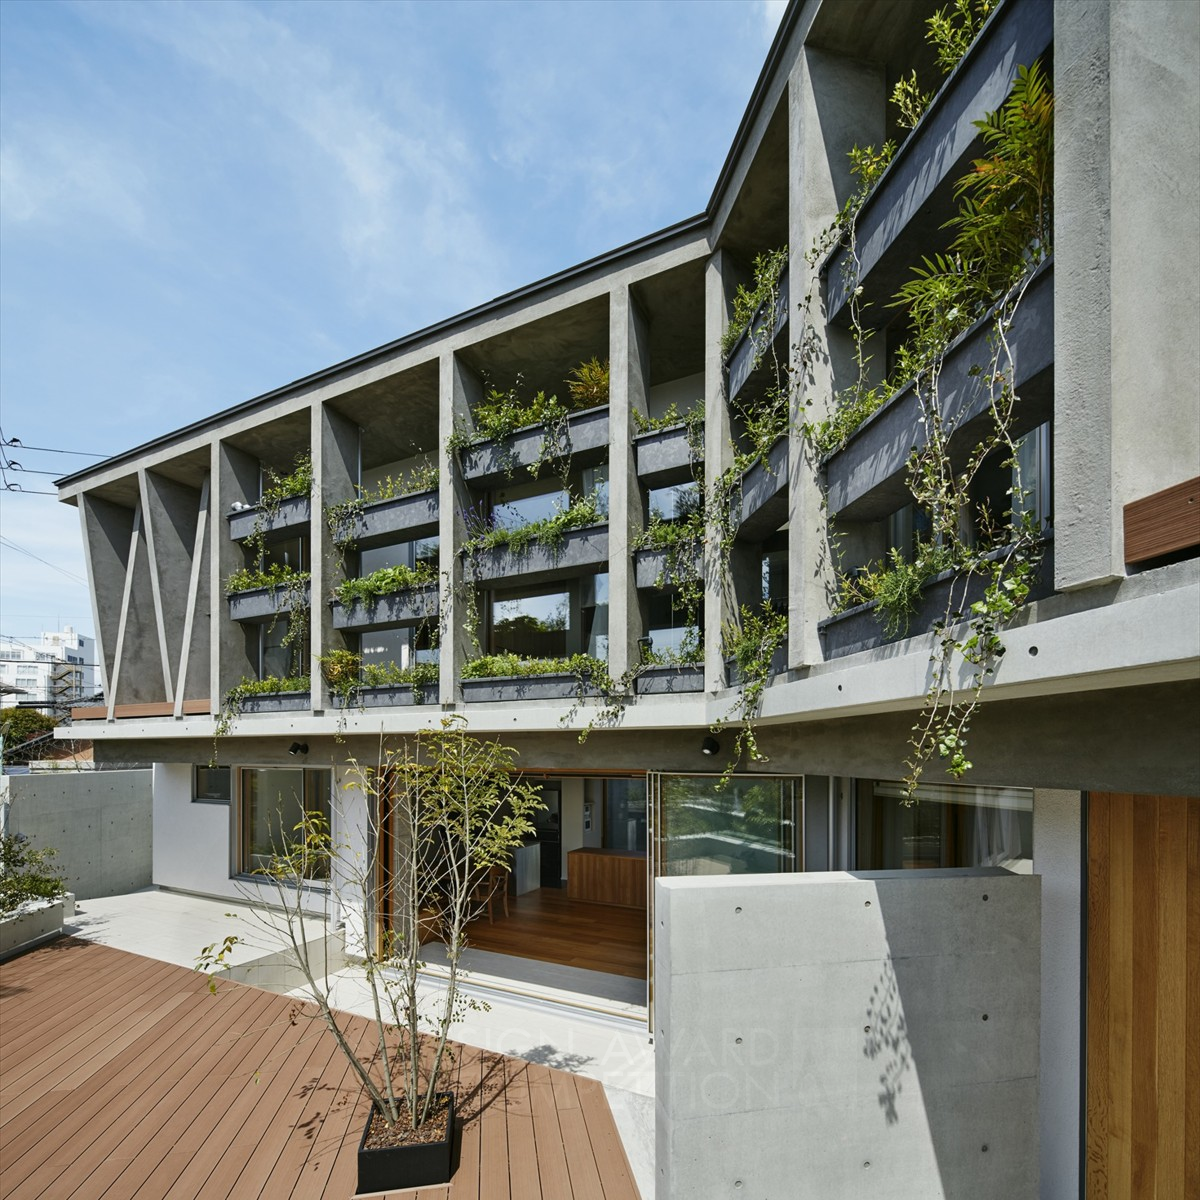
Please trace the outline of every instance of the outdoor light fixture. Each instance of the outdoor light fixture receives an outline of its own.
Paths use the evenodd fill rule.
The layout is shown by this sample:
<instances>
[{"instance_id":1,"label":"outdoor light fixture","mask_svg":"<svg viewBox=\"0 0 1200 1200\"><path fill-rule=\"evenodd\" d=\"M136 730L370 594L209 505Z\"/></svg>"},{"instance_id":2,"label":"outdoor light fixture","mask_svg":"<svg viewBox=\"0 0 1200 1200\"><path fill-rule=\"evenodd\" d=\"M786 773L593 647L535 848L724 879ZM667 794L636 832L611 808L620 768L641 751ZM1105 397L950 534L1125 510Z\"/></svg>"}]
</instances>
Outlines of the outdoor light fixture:
<instances>
[{"instance_id":1,"label":"outdoor light fixture","mask_svg":"<svg viewBox=\"0 0 1200 1200\"><path fill-rule=\"evenodd\" d=\"M708 756L714 756L720 751L720 745L716 738L712 736L706 736L702 743L702 753Z\"/></svg>"},{"instance_id":2,"label":"outdoor light fixture","mask_svg":"<svg viewBox=\"0 0 1200 1200\"><path fill-rule=\"evenodd\" d=\"M288 753L293 756L304 755L308 753L309 748L307 743L293 742L289 748Z\"/></svg>"}]
</instances>

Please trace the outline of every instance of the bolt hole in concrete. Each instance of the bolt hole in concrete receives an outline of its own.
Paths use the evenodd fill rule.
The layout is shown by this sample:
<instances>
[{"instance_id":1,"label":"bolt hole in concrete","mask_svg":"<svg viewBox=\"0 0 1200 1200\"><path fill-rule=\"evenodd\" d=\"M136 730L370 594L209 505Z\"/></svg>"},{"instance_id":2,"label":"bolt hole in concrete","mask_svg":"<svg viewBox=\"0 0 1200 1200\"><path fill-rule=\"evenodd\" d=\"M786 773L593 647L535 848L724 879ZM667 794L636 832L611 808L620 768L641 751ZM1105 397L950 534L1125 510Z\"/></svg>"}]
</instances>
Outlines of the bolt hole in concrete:
<instances>
[{"instance_id":1,"label":"bolt hole in concrete","mask_svg":"<svg viewBox=\"0 0 1200 1200\"><path fill-rule=\"evenodd\" d=\"M735 1039L735 1044L739 1045L743 1044L743 1040L740 1036Z\"/></svg>"},{"instance_id":2,"label":"bolt hole in concrete","mask_svg":"<svg viewBox=\"0 0 1200 1200\"><path fill-rule=\"evenodd\" d=\"M736 906L738 907L735 907L735 914L740 914L742 913L742 909L740 906Z\"/></svg>"},{"instance_id":3,"label":"bolt hole in concrete","mask_svg":"<svg viewBox=\"0 0 1200 1200\"><path fill-rule=\"evenodd\" d=\"M987 1013L986 1015L986 1013L982 1015L982 1020L986 1022L989 1018Z\"/></svg>"},{"instance_id":4,"label":"bolt hole in concrete","mask_svg":"<svg viewBox=\"0 0 1200 1200\"><path fill-rule=\"evenodd\" d=\"M987 902L989 898L988 894L983 894L982 899L985 902Z\"/></svg>"},{"instance_id":5,"label":"bolt hole in concrete","mask_svg":"<svg viewBox=\"0 0 1200 1200\"><path fill-rule=\"evenodd\" d=\"M988 1152L989 1148L987 1144L984 1144L981 1149L984 1153Z\"/></svg>"},{"instance_id":6,"label":"bolt hole in concrete","mask_svg":"<svg viewBox=\"0 0 1200 1200\"><path fill-rule=\"evenodd\" d=\"M1031 646L1029 649L1030 656L1038 656L1039 651L1037 646Z\"/></svg>"},{"instance_id":7,"label":"bolt hole in concrete","mask_svg":"<svg viewBox=\"0 0 1200 1200\"><path fill-rule=\"evenodd\" d=\"M871 907L871 903L869 900L865 902L864 906L868 908Z\"/></svg>"}]
</instances>

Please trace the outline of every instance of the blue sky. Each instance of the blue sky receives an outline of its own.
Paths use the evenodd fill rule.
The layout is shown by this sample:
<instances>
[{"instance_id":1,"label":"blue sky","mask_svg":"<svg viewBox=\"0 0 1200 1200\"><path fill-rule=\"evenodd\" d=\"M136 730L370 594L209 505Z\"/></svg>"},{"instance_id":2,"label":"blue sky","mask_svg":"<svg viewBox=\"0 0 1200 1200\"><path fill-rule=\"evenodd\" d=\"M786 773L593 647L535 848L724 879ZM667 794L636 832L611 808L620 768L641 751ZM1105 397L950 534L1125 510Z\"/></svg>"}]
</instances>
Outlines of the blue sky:
<instances>
[{"instance_id":1,"label":"blue sky","mask_svg":"<svg viewBox=\"0 0 1200 1200\"><path fill-rule=\"evenodd\" d=\"M114 454L701 211L709 197L784 7L783 0L694 0L533 3L423 3L57 2L6 0L0 5L0 431L30 447ZM93 459L5 446L24 470L3 472L24 491L0 490L0 634L26 638L65 624L93 631L76 510L34 491Z\"/></svg>"}]
</instances>

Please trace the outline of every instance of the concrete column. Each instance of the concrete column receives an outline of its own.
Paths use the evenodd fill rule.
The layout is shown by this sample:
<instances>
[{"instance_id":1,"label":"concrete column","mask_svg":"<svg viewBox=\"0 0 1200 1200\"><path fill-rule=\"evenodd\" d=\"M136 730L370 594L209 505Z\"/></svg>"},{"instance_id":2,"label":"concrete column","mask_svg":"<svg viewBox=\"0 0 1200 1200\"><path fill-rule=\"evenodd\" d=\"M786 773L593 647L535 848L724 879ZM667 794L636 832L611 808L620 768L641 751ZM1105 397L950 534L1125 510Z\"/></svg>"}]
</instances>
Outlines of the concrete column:
<instances>
[{"instance_id":1,"label":"concrete column","mask_svg":"<svg viewBox=\"0 0 1200 1200\"><path fill-rule=\"evenodd\" d=\"M718 479L732 465L734 454L732 442L733 429L725 393L724 367L720 346L729 318L734 268L726 251L717 251L710 257L705 274L705 494L714 495ZM704 636L705 654L705 689L713 693L726 686L721 636L724 624L736 615L736 597L723 561L719 541L721 526L716 513L710 513L703 557L703 572L705 588Z\"/></svg>"},{"instance_id":2,"label":"concrete column","mask_svg":"<svg viewBox=\"0 0 1200 1200\"><path fill-rule=\"evenodd\" d=\"M1082 803L1080 792L1038 789L1034 793L1034 873L1042 878L1040 1109L1040 1196L1044 1199L1079 1196L1081 1073L1080 1057L1083 949L1081 941L1081 917L1085 901L1083 884L1084 856Z\"/></svg>"},{"instance_id":3,"label":"concrete column","mask_svg":"<svg viewBox=\"0 0 1200 1200\"><path fill-rule=\"evenodd\" d=\"M227 442L218 442L214 448L210 568L209 582L211 599L212 702L216 712L227 690L246 677L256 677L258 669L257 655L251 653L251 639L237 622L230 620L225 595L225 582L233 572L243 566L245 557L241 546L230 538L226 517L235 503L254 504L260 497L260 464L258 459Z\"/></svg>"},{"instance_id":4,"label":"concrete column","mask_svg":"<svg viewBox=\"0 0 1200 1200\"><path fill-rule=\"evenodd\" d=\"M835 391L854 377L852 338L846 330L826 325L823 281L806 259L822 230L827 229L854 186L847 154L854 145L879 144L884 140L886 108L885 78L881 67L806 48L795 64L789 83L789 135L792 182L789 203L789 273L792 301L788 336L793 349L794 404L789 477L789 666L795 668L823 660L817 625L829 613L835 566L818 465L808 456L798 427L804 420L819 420L833 410Z\"/></svg>"},{"instance_id":5,"label":"concrete column","mask_svg":"<svg viewBox=\"0 0 1200 1200\"><path fill-rule=\"evenodd\" d=\"M1110 164L1111 140L1109 9L1108 2L1056 0L1054 15L1055 43L1055 261L1054 268L1055 342L1054 465L1055 585L1064 590L1114 579L1124 574L1117 547L1119 518L1112 490L1113 435L1112 420L1112 229Z\"/></svg>"},{"instance_id":6,"label":"concrete column","mask_svg":"<svg viewBox=\"0 0 1200 1200\"><path fill-rule=\"evenodd\" d=\"M317 660L318 656L345 647L345 639L332 626L332 615L327 600L339 582L346 577L346 565L335 545L325 517L326 507L355 498L359 472L361 431L357 424L325 404L314 408L314 439L313 443L314 487L311 521L311 553L313 568L313 583L311 593L312 669L312 693L314 708L321 711L330 707L329 690ZM352 573L356 565L352 562L349 566Z\"/></svg>"},{"instance_id":7,"label":"concrete column","mask_svg":"<svg viewBox=\"0 0 1200 1200\"><path fill-rule=\"evenodd\" d=\"M637 640L643 631L630 545L643 526L641 497L633 448L634 410L645 415L649 351L646 323L625 283L610 292L609 499L609 673L617 679L638 662Z\"/></svg>"},{"instance_id":8,"label":"concrete column","mask_svg":"<svg viewBox=\"0 0 1200 1200\"><path fill-rule=\"evenodd\" d=\"M443 449L444 456L439 478L439 517L441 596L440 698L443 706L452 706L456 700L463 664L477 652L478 628L469 630L463 616L475 611L477 621L482 618L477 599L465 594L461 552L467 537L465 514L471 504L470 490L462 479L456 454ZM455 428L455 420L470 425L471 403L481 398L482 388L478 378L449 350L440 355L439 404L439 424L443 448Z\"/></svg>"}]
</instances>

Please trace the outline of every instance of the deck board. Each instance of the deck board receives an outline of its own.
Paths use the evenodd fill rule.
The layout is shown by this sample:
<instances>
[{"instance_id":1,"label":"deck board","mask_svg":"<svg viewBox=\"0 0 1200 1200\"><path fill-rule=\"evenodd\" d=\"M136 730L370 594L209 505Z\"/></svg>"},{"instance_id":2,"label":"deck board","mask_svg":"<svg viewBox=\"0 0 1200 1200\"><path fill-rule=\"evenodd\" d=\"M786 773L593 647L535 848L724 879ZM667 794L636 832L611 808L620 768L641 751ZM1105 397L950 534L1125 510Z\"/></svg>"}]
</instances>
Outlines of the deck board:
<instances>
[{"instance_id":1,"label":"deck board","mask_svg":"<svg viewBox=\"0 0 1200 1200\"><path fill-rule=\"evenodd\" d=\"M348 1200L355 1193L357 1145L370 1103L320 1022L295 1017L294 1000L238 984L223 982L213 998L204 980L185 969L76 939L63 939L0 965L0 1199L69 1196L74 1200L118 1196L218 1200L235 1197L324 1197ZM390 1200L636 1200L638 1196L600 1084L545 1067L458 1045L453 1069L459 1108L459 1157L451 1185L385 1194ZM373 1029L362 1017L346 1016L348 1032L359 1045L371 1046Z\"/></svg>"}]
</instances>

